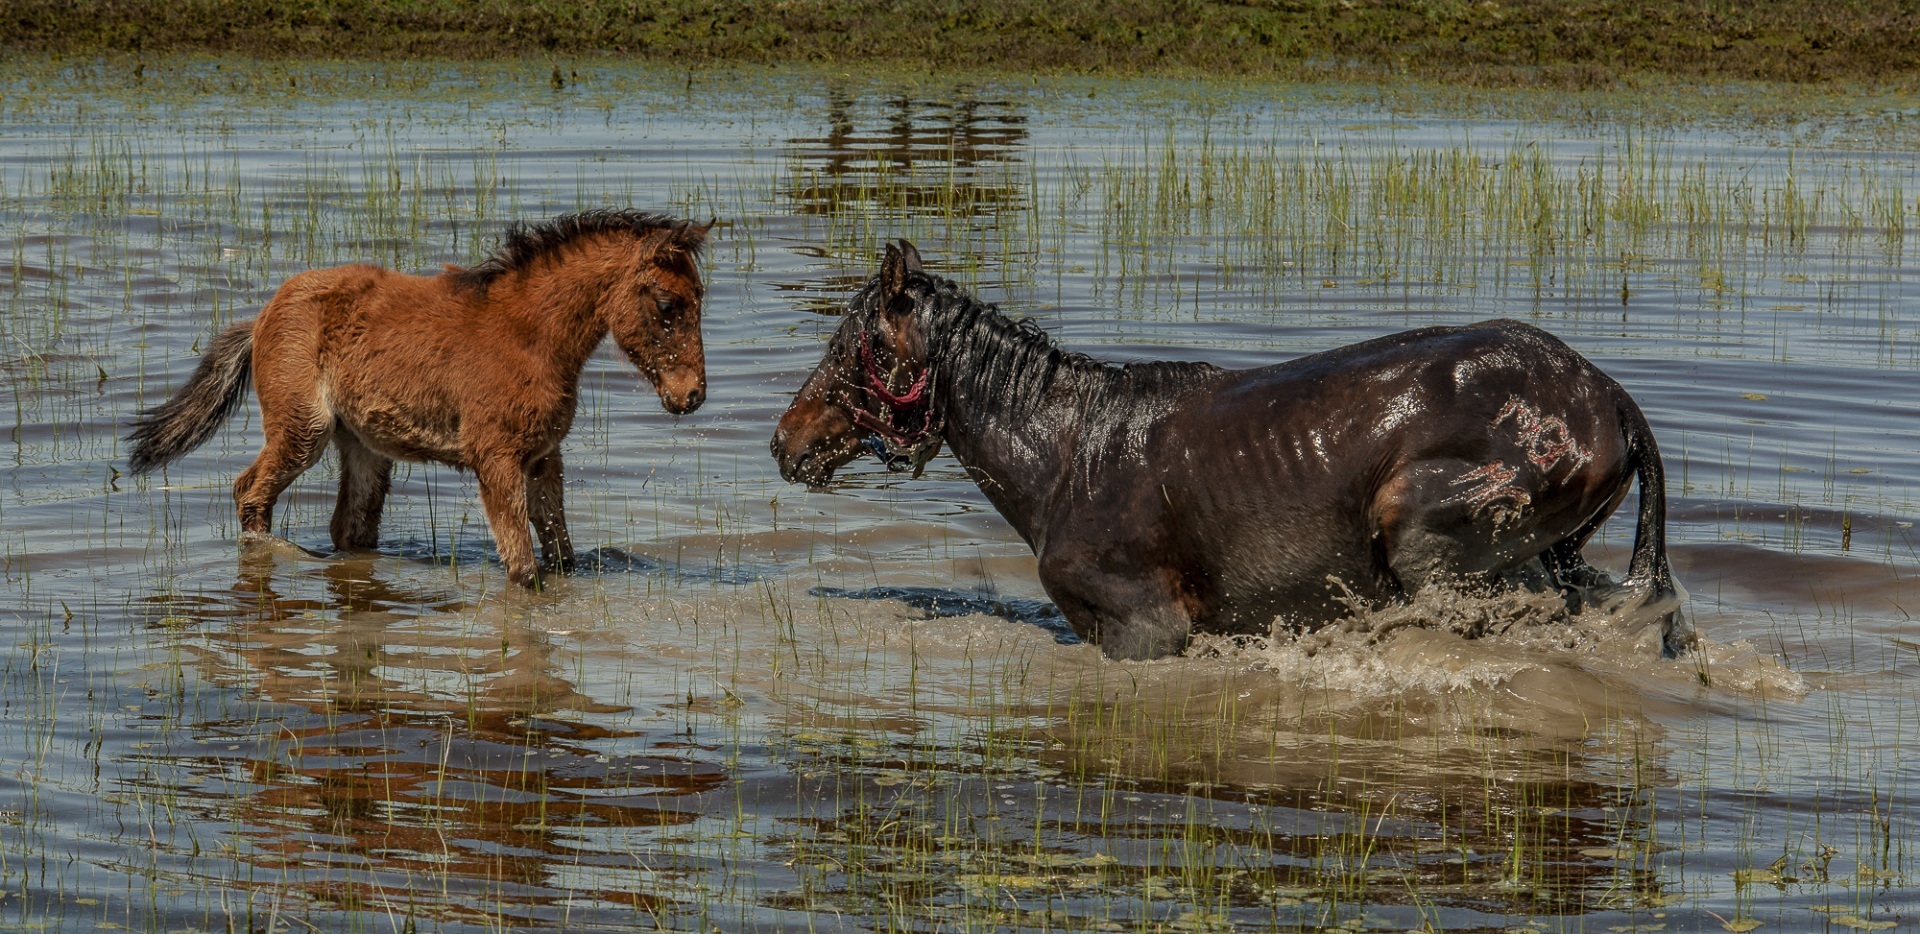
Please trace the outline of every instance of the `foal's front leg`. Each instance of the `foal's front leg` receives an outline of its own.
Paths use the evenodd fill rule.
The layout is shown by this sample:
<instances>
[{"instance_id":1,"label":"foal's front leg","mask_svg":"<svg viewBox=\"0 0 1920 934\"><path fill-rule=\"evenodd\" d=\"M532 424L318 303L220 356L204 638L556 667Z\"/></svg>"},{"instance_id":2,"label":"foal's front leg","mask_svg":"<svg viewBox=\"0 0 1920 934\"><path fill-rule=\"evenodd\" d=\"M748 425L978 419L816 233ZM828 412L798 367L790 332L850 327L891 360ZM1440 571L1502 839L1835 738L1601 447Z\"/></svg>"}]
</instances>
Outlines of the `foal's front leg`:
<instances>
[{"instance_id":1,"label":"foal's front leg","mask_svg":"<svg viewBox=\"0 0 1920 934\"><path fill-rule=\"evenodd\" d=\"M529 504L532 523L541 545L543 565L564 574L574 569L574 551L565 519L563 467L560 453L557 449L535 462L529 474Z\"/></svg>"},{"instance_id":2,"label":"foal's front leg","mask_svg":"<svg viewBox=\"0 0 1920 934\"><path fill-rule=\"evenodd\" d=\"M531 588L538 584L538 573L532 554L532 538L529 532L528 476L516 457L493 457L485 460L472 460L483 504L500 558L512 583Z\"/></svg>"}]
</instances>

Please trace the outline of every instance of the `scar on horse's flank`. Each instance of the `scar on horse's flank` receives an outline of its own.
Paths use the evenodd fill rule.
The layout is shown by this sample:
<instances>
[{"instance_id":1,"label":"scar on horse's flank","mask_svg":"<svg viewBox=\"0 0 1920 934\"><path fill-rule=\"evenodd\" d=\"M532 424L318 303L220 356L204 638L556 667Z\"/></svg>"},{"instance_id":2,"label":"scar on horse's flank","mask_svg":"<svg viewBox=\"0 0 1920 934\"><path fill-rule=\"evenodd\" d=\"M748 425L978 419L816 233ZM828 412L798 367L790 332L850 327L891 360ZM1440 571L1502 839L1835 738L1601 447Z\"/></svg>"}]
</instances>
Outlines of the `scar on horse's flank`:
<instances>
[{"instance_id":1,"label":"scar on horse's flank","mask_svg":"<svg viewBox=\"0 0 1920 934\"><path fill-rule=\"evenodd\" d=\"M1543 472L1549 472L1563 462L1569 463L1574 471L1592 461L1592 454L1574 439L1564 419L1556 416L1543 416L1537 408L1516 397L1510 397L1491 424L1497 428L1511 419L1518 429L1517 439L1524 448L1529 462ZM1454 486L1473 486L1465 493L1470 515L1476 518L1491 510L1496 529L1518 522L1532 502L1531 493L1513 484L1518 475L1517 468L1506 466L1502 460L1496 460L1451 481Z\"/></svg>"},{"instance_id":2,"label":"scar on horse's flank","mask_svg":"<svg viewBox=\"0 0 1920 934\"><path fill-rule=\"evenodd\" d=\"M1530 493L1511 484L1518 474L1517 468L1505 466L1503 461L1497 460L1451 481L1454 486L1476 485L1464 493L1469 509L1469 514L1476 518L1491 508L1495 528L1502 528L1519 520L1533 500Z\"/></svg>"},{"instance_id":3,"label":"scar on horse's flank","mask_svg":"<svg viewBox=\"0 0 1920 934\"><path fill-rule=\"evenodd\" d=\"M1529 461L1545 472L1567 458L1575 471L1592 461L1592 453L1581 447L1562 418L1555 416L1542 416L1538 410L1516 397L1511 397L1492 423L1496 427L1511 418L1519 428L1519 439L1526 447Z\"/></svg>"},{"instance_id":4,"label":"scar on horse's flank","mask_svg":"<svg viewBox=\"0 0 1920 934\"><path fill-rule=\"evenodd\" d=\"M591 353L610 334L671 413L690 413L705 401L705 369L700 323L704 291L697 265L709 228L658 213L601 209L510 227L498 251L475 267L416 277L362 264L302 273L288 280L254 320L233 325L220 334L185 385L167 402L140 415L132 430L131 470L140 474L165 465L205 442L237 407L250 380L260 400L266 444L233 487L244 538L270 535L275 502L292 480L319 460L331 439L341 458L340 489L329 531L336 549L374 548L394 460L431 460L473 470L508 579L530 587L539 580L528 525L537 533L546 565L563 570L574 560L563 508L564 477L559 446L573 420L580 372Z\"/></svg>"}]
</instances>

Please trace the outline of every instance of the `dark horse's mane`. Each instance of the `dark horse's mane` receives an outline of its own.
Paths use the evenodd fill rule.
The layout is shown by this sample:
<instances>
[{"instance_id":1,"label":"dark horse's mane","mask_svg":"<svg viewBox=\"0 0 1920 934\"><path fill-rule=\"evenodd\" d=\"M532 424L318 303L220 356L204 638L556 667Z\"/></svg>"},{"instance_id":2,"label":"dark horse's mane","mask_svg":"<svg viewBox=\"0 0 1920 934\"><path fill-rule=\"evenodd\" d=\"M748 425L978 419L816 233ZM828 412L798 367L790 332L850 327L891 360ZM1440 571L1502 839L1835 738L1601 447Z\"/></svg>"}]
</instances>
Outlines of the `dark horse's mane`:
<instances>
[{"instance_id":1,"label":"dark horse's mane","mask_svg":"<svg viewBox=\"0 0 1920 934\"><path fill-rule=\"evenodd\" d=\"M706 244L706 228L666 214L627 209L601 209L562 215L550 221L536 223L516 222L509 226L500 245L488 258L472 267L451 273L458 287L482 292L501 276L516 271L580 238L606 232L629 232L639 237L655 230L668 230L672 235L672 242L690 254L698 255Z\"/></svg>"},{"instance_id":2,"label":"dark horse's mane","mask_svg":"<svg viewBox=\"0 0 1920 934\"><path fill-rule=\"evenodd\" d=\"M1126 424L1157 403L1215 379L1224 370L1202 362L1163 362L1106 363L1080 353L1063 350L1031 319L1016 320L1001 313L994 305L978 300L950 280L921 273L909 281L931 284L931 294L919 302L915 314L926 329L931 364L949 378L961 397L970 400L996 399L998 411L1021 419L1029 415L1053 392L1064 391L1079 400L1083 435L1104 435L1107 430ZM862 296L870 303L878 296L877 286Z\"/></svg>"}]
</instances>

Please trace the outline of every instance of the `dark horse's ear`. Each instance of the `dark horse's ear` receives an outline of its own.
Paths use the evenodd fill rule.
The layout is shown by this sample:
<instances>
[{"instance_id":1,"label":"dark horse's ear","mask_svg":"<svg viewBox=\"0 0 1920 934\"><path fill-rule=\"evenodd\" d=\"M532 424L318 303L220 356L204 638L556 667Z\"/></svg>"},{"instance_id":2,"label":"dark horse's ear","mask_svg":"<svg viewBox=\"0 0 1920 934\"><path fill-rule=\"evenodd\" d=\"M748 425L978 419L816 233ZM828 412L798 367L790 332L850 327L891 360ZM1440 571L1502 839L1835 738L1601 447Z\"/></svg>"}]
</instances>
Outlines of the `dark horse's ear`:
<instances>
[{"instance_id":1,"label":"dark horse's ear","mask_svg":"<svg viewBox=\"0 0 1920 934\"><path fill-rule=\"evenodd\" d=\"M905 239L886 245L880 277L881 295L883 306L891 311L905 310L896 306L904 293L907 275L911 272L923 271L921 260L916 248Z\"/></svg>"},{"instance_id":2,"label":"dark horse's ear","mask_svg":"<svg viewBox=\"0 0 1920 934\"><path fill-rule=\"evenodd\" d=\"M884 256L880 273L880 297L882 307L890 309L903 294L907 272L903 255L895 243L890 242L885 245Z\"/></svg>"}]
</instances>

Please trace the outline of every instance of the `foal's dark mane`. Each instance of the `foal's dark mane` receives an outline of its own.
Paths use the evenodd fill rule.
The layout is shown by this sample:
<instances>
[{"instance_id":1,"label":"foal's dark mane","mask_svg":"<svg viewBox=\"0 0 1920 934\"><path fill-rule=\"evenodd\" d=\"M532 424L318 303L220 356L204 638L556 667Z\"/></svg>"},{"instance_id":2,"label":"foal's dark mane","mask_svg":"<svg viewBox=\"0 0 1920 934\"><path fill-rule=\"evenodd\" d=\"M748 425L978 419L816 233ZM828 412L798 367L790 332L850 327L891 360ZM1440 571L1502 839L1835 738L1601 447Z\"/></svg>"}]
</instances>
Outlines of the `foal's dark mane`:
<instances>
[{"instance_id":1,"label":"foal's dark mane","mask_svg":"<svg viewBox=\"0 0 1920 934\"><path fill-rule=\"evenodd\" d=\"M1098 434L1126 423L1154 403L1211 381L1225 371L1208 363L1155 361L1115 364L1061 349L1035 321L1010 319L991 304L979 301L950 280L918 273L909 279L909 289L926 296L918 301L916 317L926 329L931 364L968 400L995 399L1017 419L1032 413L1052 392L1064 392L1078 400L1084 434ZM877 287L864 296L871 302Z\"/></svg>"},{"instance_id":2,"label":"foal's dark mane","mask_svg":"<svg viewBox=\"0 0 1920 934\"><path fill-rule=\"evenodd\" d=\"M464 289L483 291L501 276L526 267L543 256L547 256L580 238L608 232L629 232L638 237L655 230L670 230L673 243L696 258L706 244L706 229L664 213L645 212L633 209L601 209L562 215L552 220L538 223L516 222L509 226L500 245L488 258L472 267L451 273L457 286Z\"/></svg>"}]
</instances>

